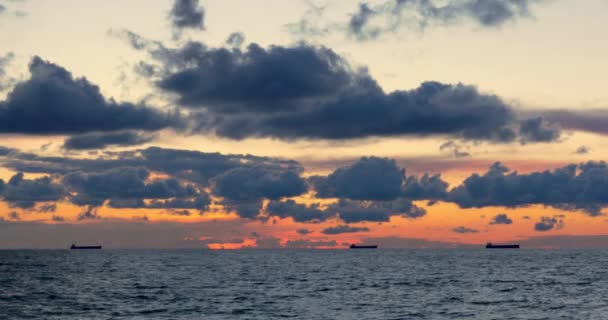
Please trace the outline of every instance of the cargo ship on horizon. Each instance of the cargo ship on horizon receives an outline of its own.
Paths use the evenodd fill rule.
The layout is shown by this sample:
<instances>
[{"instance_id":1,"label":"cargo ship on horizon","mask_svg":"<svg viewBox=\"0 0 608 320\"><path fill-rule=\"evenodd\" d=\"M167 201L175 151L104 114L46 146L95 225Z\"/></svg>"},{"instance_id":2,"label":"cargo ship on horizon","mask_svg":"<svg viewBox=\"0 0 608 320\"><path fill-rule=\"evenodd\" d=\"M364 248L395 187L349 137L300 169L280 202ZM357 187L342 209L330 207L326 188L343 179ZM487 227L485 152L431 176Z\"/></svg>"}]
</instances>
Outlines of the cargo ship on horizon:
<instances>
[{"instance_id":1,"label":"cargo ship on horizon","mask_svg":"<svg viewBox=\"0 0 608 320\"><path fill-rule=\"evenodd\" d=\"M72 244L70 247L71 250L95 250L102 249L102 247L101 245L85 246L79 246L75 244Z\"/></svg>"},{"instance_id":2,"label":"cargo ship on horizon","mask_svg":"<svg viewBox=\"0 0 608 320\"><path fill-rule=\"evenodd\" d=\"M497 245L493 244L490 242L488 242L485 248L488 249L519 249L521 245L517 244L509 244Z\"/></svg>"},{"instance_id":3,"label":"cargo ship on horizon","mask_svg":"<svg viewBox=\"0 0 608 320\"><path fill-rule=\"evenodd\" d=\"M350 249L377 249L378 247L378 245L361 245L351 244Z\"/></svg>"}]
</instances>

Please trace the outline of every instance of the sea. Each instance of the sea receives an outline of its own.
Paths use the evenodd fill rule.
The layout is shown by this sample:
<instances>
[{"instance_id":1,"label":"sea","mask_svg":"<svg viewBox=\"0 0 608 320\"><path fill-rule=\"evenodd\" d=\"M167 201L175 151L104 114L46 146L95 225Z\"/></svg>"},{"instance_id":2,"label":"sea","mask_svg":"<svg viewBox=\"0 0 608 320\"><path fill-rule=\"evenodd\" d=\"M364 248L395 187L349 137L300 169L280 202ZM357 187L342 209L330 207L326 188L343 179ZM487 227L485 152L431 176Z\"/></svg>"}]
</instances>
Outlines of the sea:
<instances>
[{"instance_id":1,"label":"sea","mask_svg":"<svg viewBox=\"0 0 608 320\"><path fill-rule=\"evenodd\" d=\"M286 249L222 251L199 250L14 250L0 251L0 319L320 319L608 319L608 250L511 250L460 249L438 250L290 250Z\"/></svg>"}]
</instances>

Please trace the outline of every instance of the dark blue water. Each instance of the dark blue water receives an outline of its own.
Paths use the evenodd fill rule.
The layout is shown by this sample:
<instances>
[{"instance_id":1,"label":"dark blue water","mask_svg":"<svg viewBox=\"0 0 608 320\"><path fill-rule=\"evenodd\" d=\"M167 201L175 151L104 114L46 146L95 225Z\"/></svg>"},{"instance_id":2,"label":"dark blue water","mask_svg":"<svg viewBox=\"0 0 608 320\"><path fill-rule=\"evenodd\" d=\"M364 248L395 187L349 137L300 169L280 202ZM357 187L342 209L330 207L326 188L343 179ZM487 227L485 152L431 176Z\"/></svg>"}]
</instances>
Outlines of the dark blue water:
<instances>
[{"instance_id":1,"label":"dark blue water","mask_svg":"<svg viewBox=\"0 0 608 320\"><path fill-rule=\"evenodd\" d=\"M272 319L284 318L305 319L608 319L608 251L596 250L567 251L563 250L536 251L532 250L363 250L323 251L293 250L252 250L228 252L184 250L126 250L64 251L0 251L0 319L40 318L47 319Z\"/></svg>"}]
</instances>

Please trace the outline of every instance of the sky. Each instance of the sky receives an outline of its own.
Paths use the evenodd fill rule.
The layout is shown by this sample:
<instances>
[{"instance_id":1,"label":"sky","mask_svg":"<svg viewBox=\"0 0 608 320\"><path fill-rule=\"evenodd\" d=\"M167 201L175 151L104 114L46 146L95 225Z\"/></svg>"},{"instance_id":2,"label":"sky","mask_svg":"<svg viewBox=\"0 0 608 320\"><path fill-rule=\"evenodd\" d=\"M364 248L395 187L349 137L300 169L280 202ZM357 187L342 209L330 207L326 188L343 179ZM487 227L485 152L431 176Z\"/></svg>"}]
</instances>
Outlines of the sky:
<instances>
[{"instance_id":1,"label":"sky","mask_svg":"<svg viewBox=\"0 0 608 320\"><path fill-rule=\"evenodd\" d=\"M537 0L290 0L131 0L127 1L25 0L0 0L0 248L65 248L72 243L101 244L110 248L296 248L341 249L353 243L376 244L388 248L451 248L515 242L531 248L608 248L608 166L604 161L608 153L608 59L608 0Z\"/></svg>"}]
</instances>

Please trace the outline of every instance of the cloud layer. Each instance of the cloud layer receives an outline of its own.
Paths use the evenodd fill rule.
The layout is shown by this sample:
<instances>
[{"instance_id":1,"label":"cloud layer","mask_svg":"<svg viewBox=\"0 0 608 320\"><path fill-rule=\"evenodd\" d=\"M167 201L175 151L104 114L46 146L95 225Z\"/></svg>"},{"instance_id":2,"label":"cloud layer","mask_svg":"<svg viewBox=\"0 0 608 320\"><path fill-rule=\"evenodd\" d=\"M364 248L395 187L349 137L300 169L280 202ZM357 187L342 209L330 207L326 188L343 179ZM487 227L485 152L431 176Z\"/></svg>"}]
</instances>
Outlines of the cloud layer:
<instances>
[{"instance_id":1,"label":"cloud layer","mask_svg":"<svg viewBox=\"0 0 608 320\"><path fill-rule=\"evenodd\" d=\"M512 219L507 216L507 215L503 213L504 214L499 214L492 218L491 222L489 223L492 225L508 225L513 223Z\"/></svg>"},{"instance_id":2,"label":"cloud layer","mask_svg":"<svg viewBox=\"0 0 608 320\"><path fill-rule=\"evenodd\" d=\"M475 174L469 177L459 186L450 191L446 201L454 202L463 208L495 206L513 207L540 204L567 210L583 210L591 215L601 215L601 209L608 204L608 184L608 167L605 162L588 162L577 165L573 164L551 171L537 172L526 174L511 171L506 167L499 163L494 164L484 175Z\"/></svg>"},{"instance_id":3,"label":"cloud layer","mask_svg":"<svg viewBox=\"0 0 608 320\"><path fill-rule=\"evenodd\" d=\"M346 233L354 233L365 232L369 232L369 228L365 227L353 227L346 225L339 225L339 226L327 228L322 231L323 234L330 235L334 235Z\"/></svg>"},{"instance_id":4,"label":"cloud layer","mask_svg":"<svg viewBox=\"0 0 608 320\"><path fill-rule=\"evenodd\" d=\"M523 143L556 141L560 136L560 130L549 126L540 118L520 119L513 108L496 95L482 93L474 86L462 84L448 84L431 81L425 82L415 89L385 92L365 68L355 68L344 58L329 48L302 43L294 46L272 46L265 48L253 43L243 50L236 48L210 48L203 43L190 41L177 48L169 48L159 42L147 40L132 32L123 30L113 33L128 41L134 49L147 51L153 60L139 63L159 89L176 95L178 103L194 113L197 124L195 130L233 139L243 139L253 137L268 137L286 140L301 139L323 139L338 140L385 136L442 136L460 139L501 143L519 141Z\"/></svg>"},{"instance_id":5,"label":"cloud layer","mask_svg":"<svg viewBox=\"0 0 608 320\"><path fill-rule=\"evenodd\" d=\"M608 166L603 162L591 162L569 165L552 170L522 174L512 171L498 162L483 174L473 174L457 185L451 187L438 175L423 174L411 177L390 158L364 157L353 163L339 168L324 176L302 177L304 169L298 162L246 155L227 155L152 147L132 151L99 153L97 158L44 157L6 148L0 149L3 166L17 172L48 174L48 177L30 180L14 177L14 182L2 183L1 190L4 199L15 206L33 208L37 202L51 202L65 199L77 205L108 206L119 208L193 209L203 211L211 202L209 196L215 197L228 209L245 218L290 217L299 222L321 222L330 219L339 219L347 223L367 221L388 222L393 215L416 219L427 212L412 201L424 200L433 203L440 201L454 203L463 208L500 207L517 207L533 205L543 205L571 211L579 210L593 216L599 216L608 202L608 195L602 190L608 190ZM318 198L335 199L335 203L325 205L299 203L289 198L301 196L310 191ZM491 224L507 224L510 217L495 216ZM170 178L150 179L150 171L165 174Z\"/></svg>"},{"instance_id":6,"label":"cloud layer","mask_svg":"<svg viewBox=\"0 0 608 320\"><path fill-rule=\"evenodd\" d=\"M448 0L444 1L422 0L389 0L378 4L371 4L367 2L359 2L355 11L350 14L347 21L328 22L323 20L323 13L324 7L317 7L311 4L311 8L299 22L287 25L287 30L296 36L313 37L326 36L335 32L344 33L351 38L358 41L367 41L376 40L387 34L398 34L404 31L420 32L433 27L442 27L463 24L470 21L480 28L491 29L498 28L510 22L514 22L523 18L533 18L532 6L548 1L538 0Z\"/></svg>"},{"instance_id":7,"label":"cloud layer","mask_svg":"<svg viewBox=\"0 0 608 320\"><path fill-rule=\"evenodd\" d=\"M49 176L26 180L24 174L16 174L8 182L0 181L0 191L6 201L15 207L32 208L39 202L69 201L77 205L95 207L105 205L117 208L193 209L203 212L215 198L228 210L249 219L290 218L297 222L316 223L335 218L347 223L365 222L388 222L394 215L414 219L426 215L426 210L416 205L413 201L424 200L432 204L438 201L454 203L463 208L502 207L512 208L533 205L543 205L569 211L582 211L592 216L599 216L608 204L608 184L608 165L603 162L591 162L569 165L552 170L522 174L511 170L499 163L493 164L485 174L473 174L457 185L451 187L438 175L407 176L404 168L398 167L393 159L365 157L349 165L338 168L325 176L303 177L304 169L299 163L293 161L247 155L228 155L152 147L133 151L103 152L95 158L44 157L11 149L0 149L0 154L4 167L17 172L45 174ZM312 203L304 204L292 199L309 193L332 200L326 204ZM509 224L513 221L503 213L492 218L491 224ZM152 177L152 172L168 176L163 178Z\"/></svg>"},{"instance_id":8,"label":"cloud layer","mask_svg":"<svg viewBox=\"0 0 608 320\"><path fill-rule=\"evenodd\" d=\"M205 11L203 7L199 5L199 0L175 0L170 11L169 16L171 22L174 29L174 37L179 39L182 29L194 29L205 30Z\"/></svg>"},{"instance_id":9,"label":"cloud layer","mask_svg":"<svg viewBox=\"0 0 608 320\"><path fill-rule=\"evenodd\" d=\"M191 209L205 211L211 203L207 188L212 192L213 196L223 198L224 205L245 217L255 218L258 214L264 199L278 200L302 194L308 190L305 181L300 175L303 169L297 162L246 155L227 155L151 147L133 151L113 152L109 151L100 153L96 158L44 157L9 149L0 149L0 155L5 167L29 173L42 173L50 176L33 180L24 179L24 174L15 175L7 184L0 180L0 190L5 200L21 207L32 207L38 202L65 200L80 206L96 207L106 205L116 208ZM153 177L152 172L170 176L161 178ZM93 216L90 212L84 217Z\"/></svg>"},{"instance_id":10,"label":"cloud layer","mask_svg":"<svg viewBox=\"0 0 608 320\"><path fill-rule=\"evenodd\" d=\"M104 149L111 146L133 146L147 143L153 140L156 136L133 131L124 131L120 132L98 133L93 132L81 135L72 136L65 140L63 147L64 149L75 150Z\"/></svg>"},{"instance_id":11,"label":"cloud layer","mask_svg":"<svg viewBox=\"0 0 608 320\"><path fill-rule=\"evenodd\" d=\"M85 78L75 78L67 69L34 56L29 66L31 77L27 80L19 83L9 92L5 101L0 101L0 133L51 134L81 133L95 131L103 132L128 129L137 129L153 131L169 127L182 127L182 120L177 114L161 112L150 107L128 103L118 103L114 100L103 97L98 87L91 83Z\"/></svg>"},{"instance_id":12,"label":"cloud layer","mask_svg":"<svg viewBox=\"0 0 608 320\"><path fill-rule=\"evenodd\" d=\"M347 167L339 168L326 177L318 176L311 177L310 180L314 186L317 193L317 197L324 198L347 198L355 200L393 200L401 195L403 182L405 178L405 172L397 166L395 161L386 158L364 157L352 165Z\"/></svg>"},{"instance_id":13,"label":"cloud layer","mask_svg":"<svg viewBox=\"0 0 608 320\"><path fill-rule=\"evenodd\" d=\"M553 217L542 217L540 221L535 224L534 228L535 230L540 232L544 232L556 229L560 229L563 228L564 224L562 219L560 219Z\"/></svg>"},{"instance_id":14,"label":"cloud layer","mask_svg":"<svg viewBox=\"0 0 608 320\"><path fill-rule=\"evenodd\" d=\"M25 209L30 209L34 207L37 202L51 202L58 201L64 198L67 194L66 190L63 185L58 183L49 177L44 177L33 179L26 179L23 173L19 172L11 177L6 185L0 178L0 192L3 196L3 200L9 203L10 206Z\"/></svg>"},{"instance_id":15,"label":"cloud layer","mask_svg":"<svg viewBox=\"0 0 608 320\"><path fill-rule=\"evenodd\" d=\"M357 12L351 15L348 25L348 33L356 39L361 41L375 39L386 33L394 33L406 28L424 29L432 26L457 24L467 20L472 21L482 27L498 27L508 22L519 18L531 16L530 5L542 1L536 0L449 0L437 5L436 1L422 0L391 0L380 5L373 7L365 3L360 3ZM377 17L382 20L381 25L374 22Z\"/></svg>"}]
</instances>

